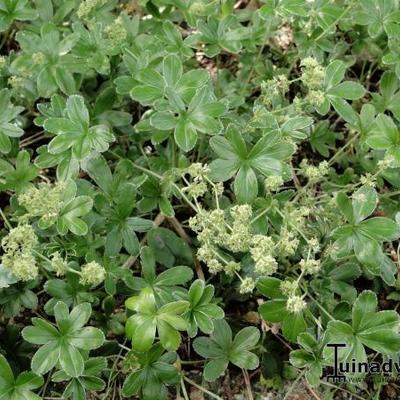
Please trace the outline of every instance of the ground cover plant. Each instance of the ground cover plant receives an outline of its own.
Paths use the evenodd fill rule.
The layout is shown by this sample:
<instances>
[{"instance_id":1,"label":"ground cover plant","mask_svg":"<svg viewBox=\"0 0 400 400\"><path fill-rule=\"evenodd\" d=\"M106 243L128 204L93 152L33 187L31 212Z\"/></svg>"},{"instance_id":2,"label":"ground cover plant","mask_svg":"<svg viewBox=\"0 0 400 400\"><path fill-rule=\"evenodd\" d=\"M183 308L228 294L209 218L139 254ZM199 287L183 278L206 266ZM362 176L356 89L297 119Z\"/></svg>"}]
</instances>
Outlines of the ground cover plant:
<instances>
[{"instance_id":1,"label":"ground cover plant","mask_svg":"<svg viewBox=\"0 0 400 400\"><path fill-rule=\"evenodd\" d=\"M342 382L328 380L335 366L334 345L339 344L338 361L379 365L399 362L400 244L400 13L399 0L0 0L0 400L63 399L310 399L400 399L397 370L341 370Z\"/></svg>"}]
</instances>

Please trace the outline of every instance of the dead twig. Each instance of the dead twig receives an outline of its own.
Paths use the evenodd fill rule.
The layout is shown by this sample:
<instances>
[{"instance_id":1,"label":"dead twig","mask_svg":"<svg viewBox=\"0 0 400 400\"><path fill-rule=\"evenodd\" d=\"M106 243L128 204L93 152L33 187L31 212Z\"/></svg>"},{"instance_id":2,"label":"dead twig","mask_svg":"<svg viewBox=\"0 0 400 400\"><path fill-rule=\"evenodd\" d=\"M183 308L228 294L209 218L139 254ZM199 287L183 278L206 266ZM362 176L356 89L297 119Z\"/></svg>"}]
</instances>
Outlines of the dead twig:
<instances>
[{"instance_id":1,"label":"dead twig","mask_svg":"<svg viewBox=\"0 0 400 400\"><path fill-rule=\"evenodd\" d=\"M254 400L253 394L252 392L250 379L247 371L248 370L242 369L242 371L246 387L248 400Z\"/></svg>"}]
</instances>

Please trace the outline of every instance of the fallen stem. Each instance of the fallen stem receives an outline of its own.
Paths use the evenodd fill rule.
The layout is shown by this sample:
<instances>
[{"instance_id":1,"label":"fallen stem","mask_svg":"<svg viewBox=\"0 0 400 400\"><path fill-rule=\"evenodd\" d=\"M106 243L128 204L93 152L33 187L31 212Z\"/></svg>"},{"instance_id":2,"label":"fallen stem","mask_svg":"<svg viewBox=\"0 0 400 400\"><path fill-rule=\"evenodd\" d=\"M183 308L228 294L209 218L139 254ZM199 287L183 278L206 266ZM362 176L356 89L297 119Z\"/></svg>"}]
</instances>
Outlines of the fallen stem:
<instances>
[{"instance_id":1,"label":"fallen stem","mask_svg":"<svg viewBox=\"0 0 400 400\"><path fill-rule=\"evenodd\" d=\"M206 389L200 385L190 379L185 376L183 376L183 379L190 384L208 395L213 398L217 400L222 400L224 399Z\"/></svg>"}]
</instances>

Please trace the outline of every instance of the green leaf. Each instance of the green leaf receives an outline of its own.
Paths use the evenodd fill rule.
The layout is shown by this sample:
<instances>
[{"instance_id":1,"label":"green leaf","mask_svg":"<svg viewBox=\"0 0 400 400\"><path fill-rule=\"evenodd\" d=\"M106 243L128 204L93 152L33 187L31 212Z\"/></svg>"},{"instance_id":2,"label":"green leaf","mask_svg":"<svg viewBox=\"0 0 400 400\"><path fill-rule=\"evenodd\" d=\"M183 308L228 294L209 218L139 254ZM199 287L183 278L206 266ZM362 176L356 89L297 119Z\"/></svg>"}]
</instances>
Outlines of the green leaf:
<instances>
[{"instance_id":1,"label":"green leaf","mask_svg":"<svg viewBox=\"0 0 400 400\"><path fill-rule=\"evenodd\" d=\"M258 357L254 354L246 350L243 350L239 351L235 349L231 354L230 359L231 362L235 365L240 368L252 370L256 369L259 365L259 361Z\"/></svg>"},{"instance_id":2,"label":"green leaf","mask_svg":"<svg viewBox=\"0 0 400 400\"><path fill-rule=\"evenodd\" d=\"M71 121L85 128L89 127L89 114L84 101L83 97L79 95L73 95L68 98L66 104L68 116Z\"/></svg>"},{"instance_id":3,"label":"green leaf","mask_svg":"<svg viewBox=\"0 0 400 400\"><path fill-rule=\"evenodd\" d=\"M70 344L80 349L85 350L91 350L95 349L99 347L103 344L105 339L104 335L100 329L93 327L85 327L78 332L69 334Z\"/></svg>"},{"instance_id":4,"label":"green leaf","mask_svg":"<svg viewBox=\"0 0 400 400\"><path fill-rule=\"evenodd\" d=\"M272 277L261 277L257 282L257 289L265 296L272 298L279 298L283 297L280 288L282 281L276 278Z\"/></svg>"},{"instance_id":5,"label":"green leaf","mask_svg":"<svg viewBox=\"0 0 400 400\"><path fill-rule=\"evenodd\" d=\"M172 114L168 112L156 112L151 116L150 121L151 125L156 128L162 130L169 130L174 128L176 124L176 117Z\"/></svg>"},{"instance_id":6,"label":"green leaf","mask_svg":"<svg viewBox=\"0 0 400 400\"><path fill-rule=\"evenodd\" d=\"M235 337L232 346L236 349L234 350L239 352L243 350L248 350L254 347L258 342L260 338L260 333L258 329L254 327L247 327L240 330Z\"/></svg>"},{"instance_id":7,"label":"green leaf","mask_svg":"<svg viewBox=\"0 0 400 400\"><path fill-rule=\"evenodd\" d=\"M168 270L162 272L156 277L156 281L158 285L170 286L183 284L187 282L192 279L193 275L193 270L186 266L177 266L168 269Z\"/></svg>"},{"instance_id":8,"label":"green leaf","mask_svg":"<svg viewBox=\"0 0 400 400\"><path fill-rule=\"evenodd\" d=\"M357 124L358 118L357 114L347 101L339 97L333 96L329 96L329 100L332 105L341 118L342 117L345 121L354 125Z\"/></svg>"},{"instance_id":9,"label":"green leaf","mask_svg":"<svg viewBox=\"0 0 400 400\"><path fill-rule=\"evenodd\" d=\"M166 350L176 350L179 346L181 341L181 337L178 331L176 330L167 322L160 320L157 325L158 332L160 339L161 343Z\"/></svg>"},{"instance_id":10,"label":"green leaf","mask_svg":"<svg viewBox=\"0 0 400 400\"><path fill-rule=\"evenodd\" d=\"M353 223L354 219L352 203L351 202L347 195L340 191L336 197L336 200L341 212L343 213L346 218L348 222Z\"/></svg>"},{"instance_id":11,"label":"green leaf","mask_svg":"<svg viewBox=\"0 0 400 400\"><path fill-rule=\"evenodd\" d=\"M345 81L330 89L326 94L339 97L350 100L355 100L360 98L364 96L365 92L364 87L360 84L355 82L349 81Z\"/></svg>"},{"instance_id":12,"label":"green leaf","mask_svg":"<svg viewBox=\"0 0 400 400\"><path fill-rule=\"evenodd\" d=\"M188 151L192 149L195 145L197 141L198 136L196 131L192 124L187 120L182 118L177 121L174 132L174 137L177 144L183 151Z\"/></svg>"},{"instance_id":13,"label":"green leaf","mask_svg":"<svg viewBox=\"0 0 400 400\"><path fill-rule=\"evenodd\" d=\"M12 371L5 357L1 354L0 355L0 372L1 370L0 378L0 382L5 386L14 384L14 376Z\"/></svg>"},{"instance_id":14,"label":"green leaf","mask_svg":"<svg viewBox=\"0 0 400 400\"><path fill-rule=\"evenodd\" d=\"M215 329L212 335L208 338L200 337L195 339L193 346L196 352L200 355L208 359L203 372L205 379L209 381L213 381L223 374L230 362L241 368L250 369L254 369L258 367L259 363L258 356L248 351L256 345L260 337L259 331L254 327L249 327L242 329L236 336L232 342L232 332L228 324L223 320L214 321Z\"/></svg>"},{"instance_id":15,"label":"green leaf","mask_svg":"<svg viewBox=\"0 0 400 400\"><path fill-rule=\"evenodd\" d=\"M256 176L252 168L246 166L242 166L239 170L235 179L234 186L234 190L237 200L242 203L249 203L253 201L256 197L258 193L258 184Z\"/></svg>"},{"instance_id":16,"label":"green leaf","mask_svg":"<svg viewBox=\"0 0 400 400\"><path fill-rule=\"evenodd\" d=\"M229 361L223 358L218 358L208 361L206 364L203 371L204 378L208 381L211 382L215 381L217 378L223 375L225 371L228 366Z\"/></svg>"},{"instance_id":17,"label":"green leaf","mask_svg":"<svg viewBox=\"0 0 400 400\"><path fill-rule=\"evenodd\" d=\"M163 75L167 85L171 87L174 87L181 77L183 71L182 64L179 58L175 55L171 54L164 58L163 63Z\"/></svg>"},{"instance_id":18,"label":"green leaf","mask_svg":"<svg viewBox=\"0 0 400 400\"><path fill-rule=\"evenodd\" d=\"M378 241L390 241L398 239L400 236L400 227L398 223L387 218L381 217L374 217L362 222L358 228L366 235Z\"/></svg>"},{"instance_id":19,"label":"green leaf","mask_svg":"<svg viewBox=\"0 0 400 400\"><path fill-rule=\"evenodd\" d=\"M35 344L45 344L51 341L56 340L59 336L57 329L49 323L41 319L37 318L33 318L32 322L35 326L29 326L25 328L22 332L24 339L29 342Z\"/></svg>"},{"instance_id":20,"label":"green leaf","mask_svg":"<svg viewBox=\"0 0 400 400\"><path fill-rule=\"evenodd\" d=\"M205 287L205 283L204 280L198 279L194 281L189 290L189 298L191 306L191 307L195 307L200 301L203 295Z\"/></svg>"},{"instance_id":21,"label":"green leaf","mask_svg":"<svg viewBox=\"0 0 400 400\"><path fill-rule=\"evenodd\" d=\"M297 314L289 314L283 319L282 326L282 332L285 337L292 342L296 342L299 334L306 331L307 325L304 318L303 313Z\"/></svg>"},{"instance_id":22,"label":"green leaf","mask_svg":"<svg viewBox=\"0 0 400 400\"><path fill-rule=\"evenodd\" d=\"M346 68L345 64L340 60L334 60L334 61L330 63L326 69L325 76L325 85L328 89L329 88L333 87L339 84L343 79L345 74Z\"/></svg>"},{"instance_id":23,"label":"green leaf","mask_svg":"<svg viewBox=\"0 0 400 400\"><path fill-rule=\"evenodd\" d=\"M34 355L31 362L31 367L34 372L40 374L44 374L51 370L59 362L60 354L60 349L58 343L54 342L50 342L41 347Z\"/></svg>"},{"instance_id":24,"label":"green leaf","mask_svg":"<svg viewBox=\"0 0 400 400\"><path fill-rule=\"evenodd\" d=\"M355 331L361 330L363 328L362 323L370 314L375 312L377 305L377 297L373 292L365 290L358 297L354 303L352 309L352 326Z\"/></svg>"},{"instance_id":25,"label":"green leaf","mask_svg":"<svg viewBox=\"0 0 400 400\"><path fill-rule=\"evenodd\" d=\"M371 273L378 275L380 270L380 266L383 261L383 253L380 244L375 240L360 234L356 234L353 239L354 243L354 250L356 257L361 264L362 265L368 268Z\"/></svg>"},{"instance_id":26,"label":"green leaf","mask_svg":"<svg viewBox=\"0 0 400 400\"><path fill-rule=\"evenodd\" d=\"M79 350L72 346L65 345L64 343L60 345L59 361L64 371L69 375L73 377L77 377L83 374L84 367L84 360Z\"/></svg>"},{"instance_id":27,"label":"green leaf","mask_svg":"<svg viewBox=\"0 0 400 400\"><path fill-rule=\"evenodd\" d=\"M263 303L259 308L259 312L265 321L274 322L279 322L283 320L288 314L286 307L286 300L273 300Z\"/></svg>"},{"instance_id":28,"label":"green leaf","mask_svg":"<svg viewBox=\"0 0 400 400\"><path fill-rule=\"evenodd\" d=\"M377 194L374 188L366 186L364 186L359 189L353 194L353 202L352 200L353 207L353 211L355 223L359 223L370 215L375 209L378 201Z\"/></svg>"}]
</instances>

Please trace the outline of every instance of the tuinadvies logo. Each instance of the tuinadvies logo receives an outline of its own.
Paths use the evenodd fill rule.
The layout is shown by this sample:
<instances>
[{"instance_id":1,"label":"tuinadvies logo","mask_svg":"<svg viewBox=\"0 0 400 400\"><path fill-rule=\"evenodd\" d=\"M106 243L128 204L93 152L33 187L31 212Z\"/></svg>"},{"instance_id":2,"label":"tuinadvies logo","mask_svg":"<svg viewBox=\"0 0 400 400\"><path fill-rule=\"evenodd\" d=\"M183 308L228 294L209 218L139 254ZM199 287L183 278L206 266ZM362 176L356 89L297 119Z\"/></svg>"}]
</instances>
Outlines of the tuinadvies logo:
<instances>
[{"instance_id":1,"label":"tuinadvies logo","mask_svg":"<svg viewBox=\"0 0 400 400\"><path fill-rule=\"evenodd\" d=\"M339 361L339 350L346 347L346 344L340 343L330 343L326 346L334 349L334 358L333 373L325 375L326 381L337 382L353 381L358 380L350 376L353 374L360 374L379 375L385 378L390 376L400 374L400 362L390 359L380 362L381 361L360 362L353 358L349 361L344 361L346 362Z\"/></svg>"}]
</instances>

